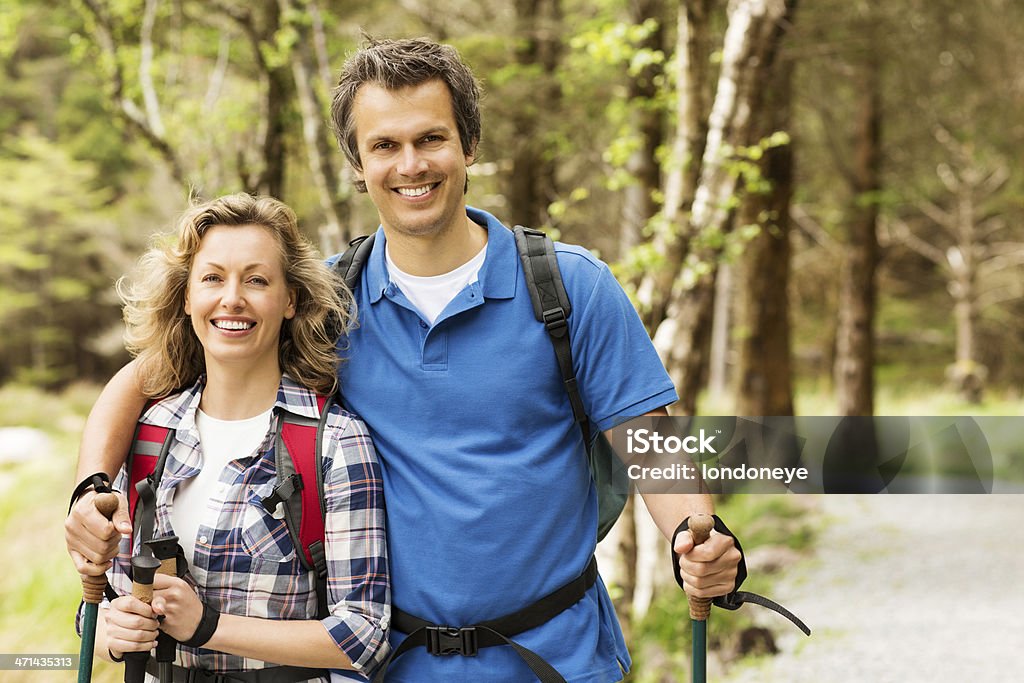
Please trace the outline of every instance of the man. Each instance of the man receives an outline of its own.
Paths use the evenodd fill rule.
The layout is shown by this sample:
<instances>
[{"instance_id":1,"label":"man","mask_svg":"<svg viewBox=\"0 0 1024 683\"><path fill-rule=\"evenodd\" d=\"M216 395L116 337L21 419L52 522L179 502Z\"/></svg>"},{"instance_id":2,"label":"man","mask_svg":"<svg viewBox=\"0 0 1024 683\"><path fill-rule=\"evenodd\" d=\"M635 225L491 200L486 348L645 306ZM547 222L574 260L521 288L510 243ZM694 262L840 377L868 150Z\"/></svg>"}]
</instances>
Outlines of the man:
<instances>
[{"instance_id":1,"label":"man","mask_svg":"<svg viewBox=\"0 0 1024 683\"><path fill-rule=\"evenodd\" d=\"M342 342L341 386L345 404L368 423L383 466L395 613L391 642L396 649L409 632L424 624L434 639L434 653L415 646L393 660L387 681L529 681L536 677L516 647L475 645L476 633L436 627L477 625L535 605L545 596L585 576L596 545L597 501L582 442L545 328L535 320L512 235L494 216L466 206L467 169L474 161L480 137L479 89L471 72L453 49L425 40L372 42L346 62L331 109L338 140L356 173L358 189L367 193L378 210L381 225L355 293L360 324ZM639 414L663 412L677 396L633 308L605 265L581 248L558 245L558 263L574 310L568 321L580 390L588 415L602 431ZM568 681L618 681L630 660L607 592L600 579L586 583L584 596L536 626L511 637L518 647L533 651ZM649 495L645 500L656 523L680 554L680 573L691 595L708 598L733 591L740 555L730 536L717 533L696 549L688 532L674 533L688 515L713 511L709 497L697 495ZM130 364L106 387L87 424L79 466L81 477L101 469L112 474L122 461L133 423L143 404ZM124 515L109 525L93 511L88 493L79 500L65 527L69 550L80 572L97 574L110 554L112 536L128 527Z\"/></svg>"}]
</instances>

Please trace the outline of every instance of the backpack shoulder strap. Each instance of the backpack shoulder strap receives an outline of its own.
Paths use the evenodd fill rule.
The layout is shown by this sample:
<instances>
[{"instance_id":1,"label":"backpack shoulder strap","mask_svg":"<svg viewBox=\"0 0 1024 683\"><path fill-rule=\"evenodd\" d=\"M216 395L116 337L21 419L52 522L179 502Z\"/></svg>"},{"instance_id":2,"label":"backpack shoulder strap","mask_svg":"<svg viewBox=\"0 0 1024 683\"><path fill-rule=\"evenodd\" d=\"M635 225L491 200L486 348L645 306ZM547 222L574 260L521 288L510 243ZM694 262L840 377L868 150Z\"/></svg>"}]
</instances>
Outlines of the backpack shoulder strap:
<instances>
[{"instance_id":1,"label":"backpack shoulder strap","mask_svg":"<svg viewBox=\"0 0 1024 683\"><path fill-rule=\"evenodd\" d=\"M571 305L559 269L553 241L545 233L517 225L513 230L518 252L523 265L525 279L536 319L544 324L554 348L560 372L572 407L574 419L580 426L588 453L591 446L591 437L588 418L579 391L574 369L569 335L568 318L571 312Z\"/></svg>"},{"instance_id":2,"label":"backpack shoulder strap","mask_svg":"<svg viewBox=\"0 0 1024 683\"><path fill-rule=\"evenodd\" d=\"M374 242L375 233L357 237L350 242L348 247L333 265L334 271L345 283L350 291L354 291L359 282L361 273L372 250Z\"/></svg>"},{"instance_id":3,"label":"backpack shoulder strap","mask_svg":"<svg viewBox=\"0 0 1024 683\"><path fill-rule=\"evenodd\" d=\"M130 519L134 520L140 499L139 484L152 477L151 487L154 492L160 479L167 456L174 438L175 430L167 427L142 423L140 417L126 463L126 471L128 476L127 491ZM149 401L143 412L149 409L156 401ZM152 526L149 527L150 535L152 534Z\"/></svg>"},{"instance_id":4,"label":"backpack shoulder strap","mask_svg":"<svg viewBox=\"0 0 1024 683\"><path fill-rule=\"evenodd\" d=\"M156 492L175 433L171 428L142 423L140 415L125 465L127 476L127 496L129 504L129 517L141 543L152 539L155 526ZM107 597L112 599L117 597L109 584L106 590ZM157 401L152 399L145 406L143 414Z\"/></svg>"},{"instance_id":5,"label":"backpack shoulder strap","mask_svg":"<svg viewBox=\"0 0 1024 683\"><path fill-rule=\"evenodd\" d=\"M618 457L604 435L600 432L593 439L590 430L590 423L581 398L573 364L568 324L571 305L559 270L553 241L542 232L516 225L514 232L518 252L524 268L525 279L536 319L544 324L555 352L561 376L572 407L574 419L580 426L588 458L588 462L598 495L598 522L597 537L599 541L607 535L624 508L627 499L628 481L623 483Z\"/></svg>"},{"instance_id":6,"label":"backpack shoulder strap","mask_svg":"<svg viewBox=\"0 0 1024 683\"><path fill-rule=\"evenodd\" d=\"M316 572L316 589L319 619L327 615L327 565L325 549L325 506L323 493L322 452L322 441L326 420L336 397L317 396L319 418L315 420L283 412L279 421L275 445L275 462L277 473L277 484L272 494L262 501L265 508L272 514L280 504L283 509L285 522L301 563L307 570Z\"/></svg>"}]
</instances>

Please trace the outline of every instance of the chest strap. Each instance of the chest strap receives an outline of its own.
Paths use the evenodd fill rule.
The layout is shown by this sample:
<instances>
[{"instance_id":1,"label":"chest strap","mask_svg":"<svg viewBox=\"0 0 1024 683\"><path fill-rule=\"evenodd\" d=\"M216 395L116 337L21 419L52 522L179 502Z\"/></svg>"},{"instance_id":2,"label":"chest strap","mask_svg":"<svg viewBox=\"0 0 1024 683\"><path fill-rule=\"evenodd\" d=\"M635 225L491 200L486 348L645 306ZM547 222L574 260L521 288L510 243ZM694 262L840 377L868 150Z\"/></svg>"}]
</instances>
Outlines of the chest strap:
<instances>
[{"instance_id":1,"label":"chest strap","mask_svg":"<svg viewBox=\"0 0 1024 683\"><path fill-rule=\"evenodd\" d=\"M374 683L382 683L387 668L394 659L412 648L424 646L430 655L439 656L454 655L475 656L480 648L504 645L510 645L542 683L565 683L565 679L539 655L513 641L511 637L545 624L559 614L579 602L594 584L598 575L596 559L592 557L583 573L576 578L525 608L498 618L463 627L437 625L393 607L391 624L396 630L409 634L391 654L375 675Z\"/></svg>"},{"instance_id":2,"label":"chest strap","mask_svg":"<svg viewBox=\"0 0 1024 683\"><path fill-rule=\"evenodd\" d=\"M296 683L328 676L326 669L321 669L287 666L277 666L258 669L239 671L215 672L197 668L187 668L174 664L172 670L172 681L160 679L160 683L231 683L237 681L245 683ZM152 656L147 663L146 671L154 676L158 676L158 667Z\"/></svg>"}]
</instances>

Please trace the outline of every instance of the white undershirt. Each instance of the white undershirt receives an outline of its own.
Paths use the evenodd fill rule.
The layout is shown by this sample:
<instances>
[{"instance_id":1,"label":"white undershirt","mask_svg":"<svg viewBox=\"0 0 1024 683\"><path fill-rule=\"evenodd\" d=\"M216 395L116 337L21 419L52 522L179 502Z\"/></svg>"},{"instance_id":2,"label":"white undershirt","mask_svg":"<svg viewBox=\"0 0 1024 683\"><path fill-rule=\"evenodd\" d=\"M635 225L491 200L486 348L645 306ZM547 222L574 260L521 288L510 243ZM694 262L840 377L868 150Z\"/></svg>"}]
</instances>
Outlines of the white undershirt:
<instances>
[{"instance_id":1,"label":"white undershirt","mask_svg":"<svg viewBox=\"0 0 1024 683\"><path fill-rule=\"evenodd\" d=\"M476 281L486 255L486 244L472 259L448 273L426 277L410 275L399 269L392 260L389 247L386 251L386 259L390 280L397 285L409 300L432 326L447 305L468 285Z\"/></svg>"},{"instance_id":2,"label":"white undershirt","mask_svg":"<svg viewBox=\"0 0 1024 683\"><path fill-rule=\"evenodd\" d=\"M254 417L228 421L212 417L197 409L195 421L199 434L202 462L200 472L194 477L180 483L175 491L171 511L171 523L190 565L194 564L195 542L211 497L215 497L223 469L230 461L252 455L266 437L270 423L272 408Z\"/></svg>"}]
</instances>

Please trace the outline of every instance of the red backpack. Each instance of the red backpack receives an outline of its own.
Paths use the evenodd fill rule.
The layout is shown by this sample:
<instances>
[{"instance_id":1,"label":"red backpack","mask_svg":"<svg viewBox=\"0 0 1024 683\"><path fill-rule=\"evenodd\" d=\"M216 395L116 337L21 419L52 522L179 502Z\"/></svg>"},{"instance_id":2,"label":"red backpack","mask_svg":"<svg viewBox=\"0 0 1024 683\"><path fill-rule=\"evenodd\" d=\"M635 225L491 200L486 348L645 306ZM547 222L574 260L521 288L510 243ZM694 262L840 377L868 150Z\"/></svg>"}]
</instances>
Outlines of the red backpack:
<instances>
[{"instance_id":1,"label":"red backpack","mask_svg":"<svg viewBox=\"0 0 1024 683\"><path fill-rule=\"evenodd\" d=\"M316 573L315 582L319 620L327 616L327 565L324 544L325 533L322 464L322 437L325 422L337 396L317 396L319 419L310 419L281 410L275 438L276 485L272 494L261 501L268 512L273 512L279 505L283 506L285 523L303 568ZM142 541L152 540L155 512L155 495L175 433L173 429L139 422L127 460L129 513L134 525L139 514L137 525ZM142 511L137 510L141 501Z\"/></svg>"}]
</instances>

